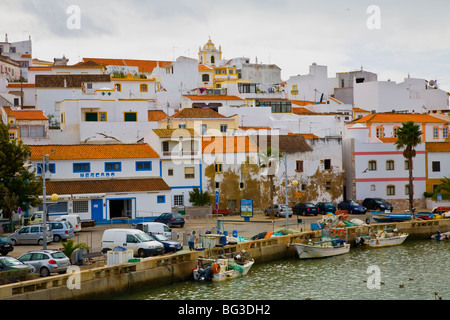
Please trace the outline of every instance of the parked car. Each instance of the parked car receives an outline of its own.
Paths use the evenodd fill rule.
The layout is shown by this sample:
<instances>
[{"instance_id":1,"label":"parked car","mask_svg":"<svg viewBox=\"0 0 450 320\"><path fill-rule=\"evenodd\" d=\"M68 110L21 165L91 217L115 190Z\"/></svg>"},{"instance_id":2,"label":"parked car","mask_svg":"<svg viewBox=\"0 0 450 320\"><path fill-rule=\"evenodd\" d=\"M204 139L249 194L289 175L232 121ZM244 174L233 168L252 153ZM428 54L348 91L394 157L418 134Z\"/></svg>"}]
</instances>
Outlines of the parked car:
<instances>
[{"instance_id":1,"label":"parked car","mask_svg":"<svg viewBox=\"0 0 450 320\"><path fill-rule=\"evenodd\" d=\"M74 229L74 232L80 232L82 229L80 216L76 214L69 214L61 216L58 218L54 219L54 221L66 221L70 222L70 223Z\"/></svg>"},{"instance_id":2,"label":"parked car","mask_svg":"<svg viewBox=\"0 0 450 320\"><path fill-rule=\"evenodd\" d=\"M318 208L312 203L297 203L293 208L293 213L297 215L303 214L302 215L312 214L316 217L319 212Z\"/></svg>"},{"instance_id":3,"label":"parked car","mask_svg":"<svg viewBox=\"0 0 450 320\"><path fill-rule=\"evenodd\" d=\"M9 236L14 246L20 244L30 244L43 245L44 240L43 229L42 225L34 225L30 226L25 226L21 228L14 233ZM53 235L51 230L47 227L47 233L45 238L46 238L47 243L51 243L53 239Z\"/></svg>"},{"instance_id":4,"label":"parked car","mask_svg":"<svg viewBox=\"0 0 450 320\"><path fill-rule=\"evenodd\" d=\"M0 237L0 253L4 256L8 254L10 252L14 250L14 247L12 242L10 238L8 237Z\"/></svg>"},{"instance_id":5,"label":"parked car","mask_svg":"<svg viewBox=\"0 0 450 320\"><path fill-rule=\"evenodd\" d=\"M185 222L185 220L180 213L175 212L172 212L168 213L164 213L155 219L155 222L160 222L165 224L169 227L177 226L182 227L184 226Z\"/></svg>"},{"instance_id":6,"label":"parked car","mask_svg":"<svg viewBox=\"0 0 450 320\"><path fill-rule=\"evenodd\" d=\"M51 221L47 223L47 224L52 231L53 235L53 240L54 242L65 241L75 236L74 228L72 226L69 221Z\"/></svg>"},{"instance_id":7,"label":"parked car","mask_svg":"<svg viewBox=\"0 0 450 320\"><path fill-rule=\"evenodd\" d=\"M281 216L286 217L286 213L289 213L289 217L292 216L293 213L292 208L284 204L274 204L274 211L273 209L274 214L276 217L280 217ZM266 216L269 216L271 213L271 206L267 208L264 210Z\"/></svg>"},{"instance_id":8,"label":"parked car","mask_svg":"<svg viewBox=\"0 0 450 320\"><path fill-rule=\"evenodd\" d=\"M56 250L38 250L36 251L31 251L22 255L17 259L22 262L33 266L38 273L43 277L49 276L52 273L65 273L70 265L70 260L63 252Z\"/></svg>"},{"instance_id":9,"label":"parked car","mask_svg":"<svg viewBox=\"0 0 450 320\"><path fill-rule=\"evenodd\" d=\"M36 211L29 219L28 224L31 225L38 224L43 222L43 212L41 211Z\"/></svg>"},{"instance_id":10,"label":"parked car","mask_svg":"<svg viewBox=\"0 0 450 320\"><path fill-rule=\"evenodd\" d=\"M363 206L352 200L346 200L338 204L338 209L341 210L347 210L349 214L364 214L367 212L367 208L366 208Z\"/></svg>"},{"instance_id":11,"label":"parked car","mask_svg":"<svg viewBox=\"0 0 450 320\"><path fill-rule=\"evenodd\" d=\"M179 242L177 241L171 240L165 236L160 234L154 234L149 236L151 237L151 238L163 244L166 253L169 252L175 252L183 249L183 245Z\"/></svg>"},{"instance_id":12,"label":"parked car","mask_svg":"<svg viewBox=\"0 0 450 320\"><path fill-rule=\"evenodd\" d=\"M392 204L389 203L385 200L381 198L367 198L363 201L362 205L368 209L368 210L372 210L383 211L388 210L392 212L393 208Z\"/></svg>"},{"instance_id":13,"label":"parked car","mask_svg":"<svg viewBox=\"0 0 450 320\"><path fill-rule=\"evenodd\" d=\"M135 229L144 231L146 233L150 235L156 234L163 235L169 238L171 238L172 232L170 228L165 224L160 222L145 222L143 223L137 223L135 227Z\"/></svg>"},{"instance_id":14,"label":"parked car","mask_svg":"<svg viewBox=\"0 0 450 320\"><path fill-rule=\"evenodd\" d=\"M164 246L161 242L156 241L143 231L134 229L108 229L103 232L101 247L104 253L109 250L113 250L117 246L121 246L133 250L134 254L141 257L145 257L164 253Z\"/></svg>"},{"instance_id":15,"label":"parked car","mask_svg":"<svg viewBox=\"0 0 450 320\"><path fill-rule=\"evenodd\" d=\"M321 214L334 213L336 212L336 207L333 203L329 202L318 202L316 205L316 206Z\"/></svg>"},{"instance_id":16,"label":"parked car","mask_svg":"<svg viewBox=\"0 0 450 320\"><path fill-rule=\"evenodd\" d=\"M24 263L21 261L15 258L11 257L0 257L0 271L17 270L21 270L25 273L33 273L35 272L35 268L31 265Z\"/></svg>"}]
</instances>

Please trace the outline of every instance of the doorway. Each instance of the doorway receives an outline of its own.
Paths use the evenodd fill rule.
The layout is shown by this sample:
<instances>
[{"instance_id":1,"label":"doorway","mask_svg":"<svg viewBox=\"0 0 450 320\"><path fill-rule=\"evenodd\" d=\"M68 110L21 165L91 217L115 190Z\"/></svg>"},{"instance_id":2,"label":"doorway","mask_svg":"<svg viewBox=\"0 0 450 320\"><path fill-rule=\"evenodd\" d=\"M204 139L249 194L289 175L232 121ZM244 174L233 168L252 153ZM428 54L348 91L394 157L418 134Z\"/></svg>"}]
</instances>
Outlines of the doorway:
<instances>
[{"instance_id":1,"label":"doorway","mask_svg":"<svg viewBox=\"0 0 450 320\"><path fill-rule=\"evenodd\" d=\"M125 218L132 218L133 216L133 199L116 199L112 200L109 200L109 213L110 219Z\"/></svg>"}]
</instances>

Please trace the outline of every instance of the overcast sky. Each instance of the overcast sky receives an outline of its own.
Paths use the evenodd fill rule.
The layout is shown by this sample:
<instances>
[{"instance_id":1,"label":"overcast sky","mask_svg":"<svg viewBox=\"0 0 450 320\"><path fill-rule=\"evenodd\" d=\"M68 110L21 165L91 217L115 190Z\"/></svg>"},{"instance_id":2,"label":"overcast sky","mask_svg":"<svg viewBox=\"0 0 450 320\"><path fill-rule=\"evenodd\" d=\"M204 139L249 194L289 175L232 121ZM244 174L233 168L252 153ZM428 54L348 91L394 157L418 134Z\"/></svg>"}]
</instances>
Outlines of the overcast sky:
<instances>
[{"instance_id":1,"label":"overcast sky","mask_svg":"<svg viewBox=\"0 0 450 320\"><path fill-rule=\"evenodd\" d=\"M309 65L314 62L328 66L329 77L334 77L336 73L361 69L377 73L380 80L391 80L401 82L409 73L413 78L437 79L442 89L450 91L450 0L444 0L338 0L271 0L229 0L223 1L203 0L5 0L0 0L0 40L7 33L10 42L25 40L31 35L33 42L33 58L52 61L54 57L67 56L71 65L84 57L120 58L158 60L171 60L181 55L197 58L198 48L207 42L209 36L217 47L221 44L224 58L249 57L253 63L257 56L259 62L277 64L282 70L283 81L296 74L307 74ZM80 9L80 25L77 29L75 11L66 12L73 4ZM375 11L371 5L376 5L379 10Z\"/></svg>"}]
</instances>

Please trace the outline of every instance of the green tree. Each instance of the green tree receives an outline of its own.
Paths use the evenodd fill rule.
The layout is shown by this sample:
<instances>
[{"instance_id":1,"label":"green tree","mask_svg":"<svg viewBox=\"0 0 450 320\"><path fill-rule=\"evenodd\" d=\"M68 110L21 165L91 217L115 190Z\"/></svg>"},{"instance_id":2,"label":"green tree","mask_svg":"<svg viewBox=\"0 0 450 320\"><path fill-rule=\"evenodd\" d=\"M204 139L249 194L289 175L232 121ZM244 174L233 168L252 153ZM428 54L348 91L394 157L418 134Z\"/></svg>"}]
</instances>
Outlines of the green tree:
<instances>
[{"instance_id":1,"label":"green tree","mask_svg":"<svg viewBox=\"0 0 450 320\"><path fill-rule=\"evenodd\" d=\"M446 178L441 180L441 184L438 185L433 193L433 197L432 195L433 200L437 200L437 194L441 194L443 200L450 200L450 179L446 177L443 178Z\"/></svg>"},{"instance_id":2,"label":"green tree","mask_svg":"<svg viewBox=\"0 0 450 320\"><path fill-rule=\"evenodd\" d=\"M413 210L413 196L414 192L413 185L413 159L416 155L415 147L422 142L421 137L422 133L419 125L417 125L412 121L407 121L409 122L402 123L402 127L398 129L397 134L397 140L395 143L397 150L404 149L403 154L404 158L408 161L409 177L409 210Z\"/></svg>"},{"instance_id":3,"label":"green tree","mask_svg":"<svg viewBox=\"0 0 450 320\"><path fill-rule=\"evenodd\" d=\"M66 256L70 258L73 252L77 249L89 249L89 247L86 243L82 243L74 244L74 240L73 239L69 239L65 242L61 242L61 243L64 248L63 252Z\"/></svg>"},{"instance_id":4,"label":"green tree","mask_svg":"<svg viewBox=\"0 0 450 320\"><path fill-rule=\"evenodd\" d=\"M42 194L42 179L36 177L34 172L31 172L24 166L30 155L30 148L19 140L10 141L9 131L10 127L0 122L0 208L3 212L4 217L12 220L13 214L19 207L24 211L31 207L37 207L41 202L38 196Z\"/></svg>"},{"instance_id":5,"label":"green tree","mask_svg":"<svg viewBox=\"0 0 450 320\"><path fill-rule=\"evenodd\" d=\"M193 204L195 206L204 206L211 203L211 198L208 192L207 191L201 192L198 188L194 188L193 191L189 192L189 202Z\"/></svg>"}]
</instances>

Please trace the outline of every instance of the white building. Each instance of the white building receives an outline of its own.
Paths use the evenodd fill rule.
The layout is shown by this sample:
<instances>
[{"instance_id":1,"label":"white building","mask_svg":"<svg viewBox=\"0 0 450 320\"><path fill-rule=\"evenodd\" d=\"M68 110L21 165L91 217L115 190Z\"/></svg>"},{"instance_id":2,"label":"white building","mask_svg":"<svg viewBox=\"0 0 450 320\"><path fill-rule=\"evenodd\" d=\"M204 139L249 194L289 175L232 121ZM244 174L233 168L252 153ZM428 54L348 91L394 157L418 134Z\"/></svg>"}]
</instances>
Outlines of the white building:
<instances>
[{"instance_id":1,"label":"white building","mask_svg":"<svg viewBox=\"0 0 450 320\"><path fill-rule=\"evenodd\" d=\"M122 144L118 145L63 145L31 146L31 170L36 170L38 175L42 173L43 154L49 155L48 171L46 175L47 196L56 193L59 197L58 203L47 207L51 218L70 213L76 213L84 220L94 220L99 224L110 223L115 219L131 219L135 221L150 220L171 209L170 194L170 189L159 175L160 170L159 155L147 144Z\"/></svg>"}]
</instances>

